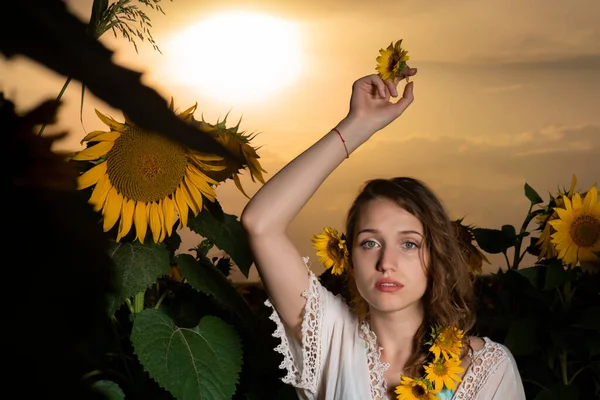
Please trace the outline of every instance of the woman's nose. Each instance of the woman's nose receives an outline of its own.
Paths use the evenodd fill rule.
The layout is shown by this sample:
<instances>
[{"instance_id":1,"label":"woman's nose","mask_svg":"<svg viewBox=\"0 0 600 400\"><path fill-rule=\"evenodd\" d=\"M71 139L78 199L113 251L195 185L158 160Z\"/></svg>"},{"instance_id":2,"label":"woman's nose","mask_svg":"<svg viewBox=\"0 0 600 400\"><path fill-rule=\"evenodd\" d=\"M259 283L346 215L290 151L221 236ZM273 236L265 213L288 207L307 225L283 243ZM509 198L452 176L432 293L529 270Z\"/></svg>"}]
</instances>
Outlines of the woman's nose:
<instances>
[{"instance_id":1,"label":"woman's nose","mask_svg":"<svg viewBox=\"0 0 600 400\"><path fill-rule=\"evenodd\" d=\"M380 272L393 271L397 269L397 256L392 248L387 247L383 247L380 253L380 256L377 264L377 268Z\"/></svg>"}]
</instances>

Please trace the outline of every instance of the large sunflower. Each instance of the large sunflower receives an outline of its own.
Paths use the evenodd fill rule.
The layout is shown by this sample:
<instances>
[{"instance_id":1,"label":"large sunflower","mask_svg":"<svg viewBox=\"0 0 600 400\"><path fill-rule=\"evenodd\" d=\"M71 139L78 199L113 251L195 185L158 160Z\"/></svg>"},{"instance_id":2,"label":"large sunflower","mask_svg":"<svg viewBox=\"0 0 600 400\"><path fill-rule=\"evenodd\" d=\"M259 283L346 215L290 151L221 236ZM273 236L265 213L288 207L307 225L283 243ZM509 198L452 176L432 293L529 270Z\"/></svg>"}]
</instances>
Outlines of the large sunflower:
<instances>
[{"instance_id":1,"label":"large sunflower","mask_svg":"<svg viewBox=\"0 0 600 400\"><path fill-rule=\"evenodd\" d=\"M426 379L433 383L435 393L441 391L445 387L452 390L456 390L457 387L456 382L460 382L461 378L457 375L465 370L459 365L461 359L454 357L447 359L440 357L435 360L424 367L426 375Z\"/></svg>"},{"instance_id":2,"label":"large sunflower","mask_svg":"<svg viewBox=\"0 0 600 400\"><path fill-rule=\"evenodd\" d=\"M107 131L92 131L81 142L88 142L88 147L75 154L73 160L92 161L95 165L80 176L78 182L80 190L94 186L89 202L94 205L95 210L103 212L103 231L110 231L120 219L117 235L117 242L129 233L135 224L136 238L143 243L149 226L155 243L161 242L167 236L171 235L177 212L181 227L187 226L188 209L195 215L202 211L204 198L213 202L216 196L213 186L218 183L203 172L223 170L224 166L207 164L210 162L223 161L221 156L201 154L154 132L144 130L125 117L125 122L120 123L96 110L97 117L111 129ZM196 105L178 114L183 120L191 121ZM169 106L173 111L173 100Z\"/></svg>"},{"instance_id":3,"label":"large sunflower","mask_svg":"<svg viewBox=\"0 0 600 400\"><path fill-rule=\"evenodd\" d=\"M558 214L554 209L555 207L564 208L564 202L563 197L565 196L569 199L571 199L573 195L577 181L577 177L573 173L570 189L567 191L559 192L555 198L551 199L550 205L548 208L548 212L545 212L537 216L536 219L542 231L535 245L539 248L538 260L555 258L558 254L554 245L551 240L551 237L556 231L549 222L558 218Z\"/></svg>"},{"instance_id":4,"label":"large sunflower","mask_svg":"<svg viewBox=\"0 0 600 400\"><path fill-rule=\"evenodd\" d=\"M393 42L385 49L380 49L379 51L380 55L376 59L377 64L376 69L383 80L392 79L399 75L406 66L406 62L411 58L407 55L408 51L402 48L402 39L393 44Z\"/></svg>"},{"instance_id":5,"label":"large sunflower","mask_svg":"<svg viewBox=\"0 0 600 400\"><path fill-rule=\"evenodd\" d=\"M322 233L313 236L312 240L313 246L316 250L321 262L325 267L327 269L331 268L331 273L337 275L342 274L348 262L349 254L344 236L339 234L337 230L329 227L326 227Z\"/></svg>"},{"instance_id":6,"label":"large sunflower","mask_svg":"<svg viewBox=\"0 0 600 400\"><path fill-rule=\"evenodd\" d=\"M222 182L228 179L233 179L237 188L247 197L249 197L245 192L241 184L239 177L240 170L247 167L250 173L250 177L254 183L257 179L261 184L265 183L262 173L267 173L260 164L259 160L260 156L256 152L257 149L251 146L250 142L256 135L239 131L239 123L233 127L227 128L225 119L213 125L203 120L199 121L194 120L194 124L201 130L211 135L216 141L229 150L230 153L238 159L227 156L220 160L208 161L205 163L212 166L222 166L222 170L208 170L204 171L206 175L218 182Z\"/></svg>"},{"instance_id":7,"label":"large sunflower","mask_svg":"<svg viewBox=\"0 0 600 400\"><path fill-rule=\"evenodd\" d=\"M580 262L593 261L598 258L594 253L600 251L600 204L598 201L598 194L597 189L594 185L587 193L582 201L582 199L579 193L575 193L570 201L567 197L563 197L564 203L564 208L554 208L560 218L549 222L556 231L552 236L552 241L556 246L559 258L572 267L576 265Z\"/></svg>"},{"instance_id":8,"label":"large sunflower","mask_svg":"<svg viewBox=\"0 0 600 400\"><path fill-rule=\"evenodd\" d=\"M482 267L483 261L490 264L489 260L487 258L480 250L480 249L473 245L474 236L469 226L462 225L462 218L451 222L454 228L455 236L457 240L463 256L472 274L473 273L482 273Z\"/></svg>"},{"instance_id":9,"label":"large sunflower","mask_svg":"<svg viewBox=\"0 0 600 400\"><path fill-rule=\"evenodd\" d=\"M417 379L409 378L411 377L402 376L401 380L400 385L396 387L395 391L398 400L437 400L437 399L433 391L423 379L415 378Z\"/></svg>"}]
</instances>

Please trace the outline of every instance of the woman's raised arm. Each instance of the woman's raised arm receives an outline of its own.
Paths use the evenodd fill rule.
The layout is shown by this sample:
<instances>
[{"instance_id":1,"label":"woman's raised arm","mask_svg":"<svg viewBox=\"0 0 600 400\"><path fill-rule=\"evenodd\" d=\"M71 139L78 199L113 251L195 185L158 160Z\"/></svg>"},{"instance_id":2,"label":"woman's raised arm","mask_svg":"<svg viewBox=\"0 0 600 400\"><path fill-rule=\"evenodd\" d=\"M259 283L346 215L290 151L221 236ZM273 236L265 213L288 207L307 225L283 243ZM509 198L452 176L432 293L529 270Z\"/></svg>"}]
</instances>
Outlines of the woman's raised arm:
<instances>
[{"instance_id":1,"label":"woman's raised arm","mask_svg":"<svg viewBox=\"0 0 600 400\"><path fill-rule=\"evenodd\" d=\"M400 116L413 100L412 83L406 85L402 98L394 103L390 102L390 97L397 97L396 85L404 77L399 77L392 81L383 81L375 74L356 80L353 86L349 113L336 127L288 164L270 179L266 183L249 202L242 213L241 220L246 231L259 273L273 304L288 328L300 332L302 313L306 301L301 295L308 286L308 274L299 252L286 233L287 227L333 170L351 153L375 133ZM411 76L417 73L415 69L407 69L404 76Z\"/></svg>"}]
</instances>

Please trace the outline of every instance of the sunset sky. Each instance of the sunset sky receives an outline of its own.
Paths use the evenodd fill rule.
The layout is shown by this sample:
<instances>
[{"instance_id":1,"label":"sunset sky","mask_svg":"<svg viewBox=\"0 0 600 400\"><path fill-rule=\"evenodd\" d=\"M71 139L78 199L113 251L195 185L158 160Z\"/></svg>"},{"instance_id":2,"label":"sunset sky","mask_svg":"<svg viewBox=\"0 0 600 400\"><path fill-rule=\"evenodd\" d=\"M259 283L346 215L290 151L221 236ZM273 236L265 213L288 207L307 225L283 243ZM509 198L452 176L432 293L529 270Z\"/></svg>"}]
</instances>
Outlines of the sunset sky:
<instances>
[{"instance_id":1,"label":"sunset sky","mask_svg":"<svg viewBox=\"0 0 600 400\"><path fill-rule=\"evenodd\" d=\"M198 102L196 117L214 122L228 113L231 124L242 118L241 129L261 134L255 139L267 179L332 128L346 115L352 82L374 71L378 50L401 38L411 58L409 65L420 70L415 80L415 102L400 120L379 133L344 162L325 183L289 229L301 252L317 262L309 239L328 225L343 230L345 213L360 185L365 179L406 175L425 180L443 200L452 218L465 217L465 223L497 229L504 224L520 225L530 204L523 194L523 183L529 183L547 200L548 194L570 184L572 173L578 176L577 188L585 191L600 178L600 1L596 0L502 0L410 1L392 0L264 0L260 1L162 0L165 15L147 9L154 27L152 33L163 54L154 51L147 42L138 42L139 54L128 41L109 32L100 39L115 52L115 61L144 73L144 81L167 98L174 96L176 107L185 108ZM58 94L65 79L25 59L0 60L0 89L23 110ZM89 131L106 128L94 115L94 107L122 121L122 114L86 93L82 123L79 117L81 86L73 82L66 92L58 123L50 132L67 128L71 135L56 149L81 150L80 139ZM217 189L218 197L226 212L239 215L248 200L230 182ZM66 1L83 21L90 17L92 0ZM185 231L182 251L194 246L199 238ZM250 196L260 187L246 178L242 181ZM495 258L486 271L495 271L503 259Z\"/></svg>"}]
</instances>

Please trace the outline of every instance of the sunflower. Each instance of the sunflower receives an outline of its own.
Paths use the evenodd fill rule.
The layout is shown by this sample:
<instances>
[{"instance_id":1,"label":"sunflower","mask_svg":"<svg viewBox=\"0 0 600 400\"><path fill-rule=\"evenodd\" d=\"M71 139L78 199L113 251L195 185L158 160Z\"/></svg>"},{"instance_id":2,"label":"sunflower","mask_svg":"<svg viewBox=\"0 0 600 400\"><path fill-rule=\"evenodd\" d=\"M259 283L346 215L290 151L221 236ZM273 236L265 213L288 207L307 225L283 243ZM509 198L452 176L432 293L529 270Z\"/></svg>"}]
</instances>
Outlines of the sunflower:
<instances>
[{"instance_id":1,"label":"sunflower","mask_svg":"<svg viewBox=\"0 0 600 400\"><path fill-rule=\"evenodd\" d=\"M327 269L332 268L331 273L337 275L341 275L347 264L349 256L344 235L340 235L337 230L329 227L325 227L323 232L317 235L313 235L313 246L316 250L321 262L325 267Z\"/></svg>"},{"instance_id":2,"label":"sunflower","mask_svg":"<svg viewBox=\"0 0 600 400\"><path fill-rule=\"evenodd\" d=\"M440 358L440 353L447 360L453 357L458 358L460 354L463 344L463 339L464 335L463 331L451 326L450 326L441 330L432 328L432 342L428 342L431 344L430 351L434 353L436 359Z\"/></svg>"},{"instance_id":3,"label":"sunflower","mask_svg":"<svg viewBox=\"0 0 600 400\"><path fill-rule=\"evenodd\" d=\"M250 145L250 141L257 136L254 134L247 134L239 131L239 123L233 127L227 128L226 123L227 116L225 119L213 125L203 120L193 122L198 128L212 136L216 141L227 149L235 158L226 155L222 160L209 161L205 163L211 166L222 166L222 170L210 170L204 171L205 174L216 181L223 182L228 179L233 179L236 186L246 197L250 197L245 192L241 184L239 177L240 170L247 167L250 173L250 177L254 183L258 181L263 184L265 183L262 173L266 173L259 161L259 156L255 148Z\"/></svg>"},{"instance_id":4,"label":"sunflower","mask_svg":"<svg viewBox=\"0 0 600 400\"><path fill-rule=\"evenodd\" d=\"M423 379L417 378L414 379L409 377L402 376L401 380L400 385L396 387L395 391L398 400L437 400L437 399L432 389Z\"/></svg>"},{"instance_id":5,"label":"sunflower","mask_svg":"<svg viewBox=\"0 0 600 400\"><path fill-rule=\"evenodd\" d=\"M491 264L487 258L477 247L473 245L474 236L469 226L462 225L462 218L452 222L455 233L455 237L458 241L459 246L464 259L472 273L482 273L482 266L484 260L487 264Z\"/></svg>"},{"instance_id":6,"label":"sunflower","mask_svg":"<svg viewBox=\"0 0 600 400\"><path fill-rule=\"evenodd\" d=\"M460 382L461 378L457 375L465 370L460 365L460 359L455 357L448 359L441 357L435 360L424 367L426 375L426 379L432 383L436 393L442 390L444 386L451 390L455 390L457 387L456 382Z\"/></svg>"},{"instance_id":7,"label":"sunflower","mask_svg":"<svg viewBox=\"0 0 600 400\"><path fill-rule=\"evenodd\" d=\"M377 64L376 69L383 80L392 79L399 75L406 66L406 62L410 58L407 54L408 52L401 47L402 39L393 44L393 42L385 49L380 49L379 51L380 55L376 59Z\"/></svg>"},{"instance_id":8,"label":"sunflower","mask_svg":"<svg viewBox=\"0 0 600 400\"><path fill-rule=\"evenodd\" d=\"M560 218L549 222L556 231L552 236L552 243L556 245L559 258L569 265L573 267L579 262L592 261L598 259L594 253L600 251L600 206L597 189L594 185L587 193L583 200L578 192L574 194L572 200L563 196L564 204L564 208L554 208Z\"/></svg>"},{"instance_id":9,"label":"sunflower","mask_svg":"<svg viewBox=\"0 0 600 400\"><path fill-rule=\"evenodd\" d=\"M216 185L217 181L207 176L203 171L219 171L225 167L206 164L210 162L221 161L223 157L198 153L157 133L140 128L126 117L122 124L96 110L98 118L109 127L109 131L92 131L81 142L88 142L88 147L73 155L73 160L90 161L95 165L81 175L78 180L79 190L94 186L89 201L96 211L101 211L103 218L103 228L105 232L113 228L120 218L116 241L127 235L134 224L137 239L143 243L149 226L155 243L163 241L165 237L171 235L177 212L182 228L187 226L188 209L195 215L202 211L204 199L214 202L216 195L212 185ZM196 106L193 106L177 115L183 120L190 121ZM173 100L169 106L173 111Z\"/></svg>"},{"instance_id":10,"label":"sunflower","mask_svg":"<svg viewBox=\"0 0 600 400\"><path fill-rule=\"evenodd\" d=\"M573 195L577 181L577 177L573 173L571 185L569 191L559 192L556 197L551 199L551 202L547 212L545 212L537 216L536 219L542 231L535 245L539 248L538 260L544 259L550 259L554 258L558 255L554 245L551 241L551 237L556 231L549 222L558 218L558 213L554 211L554 207L564 207L564 202L563 198L565 195L569 199L571 199Z\"/></svg>"}]
</instances>

